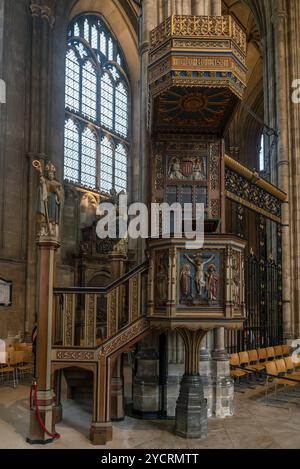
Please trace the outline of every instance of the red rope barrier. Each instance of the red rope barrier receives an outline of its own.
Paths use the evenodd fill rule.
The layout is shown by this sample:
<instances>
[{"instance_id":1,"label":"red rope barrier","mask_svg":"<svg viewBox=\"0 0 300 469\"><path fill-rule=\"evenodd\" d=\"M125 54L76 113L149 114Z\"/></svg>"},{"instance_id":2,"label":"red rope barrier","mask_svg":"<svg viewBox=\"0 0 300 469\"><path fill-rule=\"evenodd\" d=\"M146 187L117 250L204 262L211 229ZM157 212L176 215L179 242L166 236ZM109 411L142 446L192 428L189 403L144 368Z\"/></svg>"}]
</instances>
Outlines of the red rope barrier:
<instances>
[{"instance_id":1,"label":"red rope barrier","mask_svg":"<svg viewBox=\"0 0 300 469\"><path fill-rule=\"evenodd\" d=\"M44 432L50 437L54 439L58 439L62 436L60 434L56 433L53 434L46 429L45 425L40 413L38 398L37 393L37 385L35 384L31 386L30 391L30 409L32 409L32 400L33 390L34 392L34 397L36 408L36 414L40 425Z\"/></svg>"}]
</instances>

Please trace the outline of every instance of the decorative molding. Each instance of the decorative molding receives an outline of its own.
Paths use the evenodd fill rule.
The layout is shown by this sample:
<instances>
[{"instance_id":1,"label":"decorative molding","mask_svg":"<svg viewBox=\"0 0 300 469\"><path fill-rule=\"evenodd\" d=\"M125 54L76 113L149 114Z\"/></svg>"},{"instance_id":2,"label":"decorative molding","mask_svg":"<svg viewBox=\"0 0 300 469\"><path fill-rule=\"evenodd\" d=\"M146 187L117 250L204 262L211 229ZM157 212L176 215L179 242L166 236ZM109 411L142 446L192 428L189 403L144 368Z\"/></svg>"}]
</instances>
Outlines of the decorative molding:
<instances>
[{"instance_id":1,"label":"decorative molding","mask_svg":"<svg viewBox=\"0 0 300 469\"><path fill-rule=\"evenodd\" d=\"M231 39L240 49L246 55L247 41L245 31L239 26L232 16L228 15L224 16L187 16L172 15L164 21L156 28L151 33L151 50L161 45L172 36L181 37L194 37L199 39L199 37L210 38Z\"/></svg>"},{"instance_id":2,"label":"decorative molding","mask_svg":"<svg viewBox=\"0 0 300 469\"><path fill-rule=\"evenodd\" d=\"M251 170L238 161L231 157L225 154L225 165L248 180L251 181L255 181L255 184L269 193L282 202L287 202L287 194L261 177L257 172Z\"/></svg>"},{"instance_id":3,"label":"decorative molding","mask_svg":"<svg viewBox=\"0 0 300 469\"><path fill-rule=\"evenodd\" d=\"M72 350L68 351L64 351L56 351L56 360L85 361L94 361L94 352L92 351L76 351Z\"/></svg>"},{"instance_id":4,"label":"decorative molding","mask_svg":"<svg viewBox=\"0 0 300 469\"><path fill-rule=\"evenodd\" d=\"M270 219L270 217L275 217L280 220L281 216L281 201L271 194L267 192L256 184L255 181L250 181L240 174L239 174L228 168L226 168L225 177L225 186L227 193L232 194L240 200L243 205L243 201L252 206L257 211L259 209L265 212Z\"/></svg>"},{"instance_id":5,"label":"decorative molding","mask_svg":"<svg viewBox=\"0 0 300 469\"><path fill-rule=\"evenodd\" d=\"M102 359L112 354L123 346L125 345L150 329L149 323L146 319L141 319L141 320L133 324L128 328L121 332L114 338L110 340L107 344L101 347L98 353L98 359Z\"/></svg>"}]
</instances>

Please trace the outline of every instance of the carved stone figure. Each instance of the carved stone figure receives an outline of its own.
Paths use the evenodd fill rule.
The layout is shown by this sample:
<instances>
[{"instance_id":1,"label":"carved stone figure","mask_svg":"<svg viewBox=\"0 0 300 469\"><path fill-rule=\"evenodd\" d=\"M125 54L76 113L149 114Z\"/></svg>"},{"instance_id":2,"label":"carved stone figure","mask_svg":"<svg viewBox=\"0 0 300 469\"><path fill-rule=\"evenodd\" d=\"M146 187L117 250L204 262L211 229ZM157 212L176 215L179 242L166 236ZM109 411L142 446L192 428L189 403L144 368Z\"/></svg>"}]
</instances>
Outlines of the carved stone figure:
<instances>
[{"instance_id":1,"label":"carved stone figure","mask_svg":"<svg viewBox=\"0 0 300 469\"><path fill-rule=\"evenodd\" d=\"M56 168L50 161L45 167L45 171L43 171L41 163L35 159L32 164L35 169L39 172L40 178L40 185L39 206L38 211L41 217L40 224L40 236L58 236L58 229L60 222L62 208L64 197L64 192L62 184L55 178Z\"/></svg>"},{"instance_id":2,"label":"carved stone figure","mask_svg":"<svg viewBox=\"0 0 300 469\"><path fill-rule=\"evenodd\" d=\"M193 171L193 179L201 181L206 180L206 172L205 163L203 158L197 158L195 161Z\"/></svg>"},{"instance_id":3,"label":"carved stone figure","mask_svg":"<svg viewBox=\"0 0 300 469\"><path fill-rule=\"evenodd\" d=\"M170 180L180 180L184 179L184 176L181 170L180 161L178 158L173 158L170 162L169 170L169 174L168 175Z\"/></svg>"}]
</instances>

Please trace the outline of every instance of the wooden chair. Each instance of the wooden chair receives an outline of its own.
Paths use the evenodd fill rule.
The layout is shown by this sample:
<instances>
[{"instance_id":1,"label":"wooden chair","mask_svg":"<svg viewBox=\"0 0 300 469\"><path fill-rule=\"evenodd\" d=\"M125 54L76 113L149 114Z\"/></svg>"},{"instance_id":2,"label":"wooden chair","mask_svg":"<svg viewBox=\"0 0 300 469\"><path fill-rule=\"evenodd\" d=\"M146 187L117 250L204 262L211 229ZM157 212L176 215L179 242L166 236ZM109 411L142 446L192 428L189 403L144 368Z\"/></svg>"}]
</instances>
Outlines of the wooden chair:
<instances>
[{"instance_id":1,"label":"wooden chair","mask_svg":"<svg viewBox=\"0 0 300 469\"><path fill-rule=\"evenodd\" d=\"M237 354L233 354L230 356L231 376L232 378L239 381L242 377L248 376L248 372L240 369L241 368L235 368L233 367L241 366L239 358L239 354L235 353Z\"/></svg>"},{"instance_id":2,"label":"wooden chair","mask_svg":"<svg viewBox=\"0 0 300 469\"><path fill-rule=\"evenodd\" d=\"M293 373L291 374L295 376L300 376L300 371L296 371L297 365L293 360L294 359L290 356L291 357L285 357L284 359L286 367L287 372Z\"/></svg>"},{"instance_id":3,"label":"wooden chair","mask_svg":"<svg viewBox=\"0 0 300 469\"><path fill-rule=\"evenodd\" d=\"M264 363L268 360L267 353L265 348L260 348L256 351L258 352L259 361L263 363Z\"/></svg>"},{"instance_id":4,"label":"wooden chair","mask_svg":"<svg viewBox=\"0 0 300 469\"><path fill-rule=\"evenodd\" d=\"M275 351L273 347L267 347L266 349L267 359L270 360L274 360L275 358Z\"/></svg>"},{"instance_id":5,"label":"wooden chair","mask_svg":"<svg viewBox=\"0 0 300 469\"><path fill-rule=\"evenodd\" d=\"M290 349L289 345L285 344L281 346L283 347L282 348L283 356L289 356L290 354Z\"/></svg>"},{"instance_id":6,"label":"wooden chair","mask_svg":"<svg viewBox=\"0 0 300 469\"><path fill-rule=\"evenodd\" d=\"M282 346L280 345L274 347L275 357L278 358L282 358L283 356Z\"/></svg>"},{"instance_id":7,"label":"wooden chair","mask_svg":"<svg viewBox=\"0 0 300 469\"><path fill-rule=\"evenodd\" d=\"M16 352L9 352L8 355L8 362L4 364L1 364L0 369L0 380L1 384L12 384L14 389L15 388L18 382L18 380L15 367L12 365L14 365L14 361L11 356L11 354Z\"/></svg>"},{"instance_id":8,"label":"wooden chair","mask_svg":"<svg viewBox=\"0 0 300 469\"><path fill-rule=\"evenodd\" d=\"M33 363L34 361L32 352L24 351L20 352L19 351L19 355L17 359L16 367L17 373L19 378L29 377L33 376L34 370L34 365ZM17 353L16 351L15 354Z\"/></svg>"},{"instance_id":9,"label":"wooden chair","mask_svg":"<svg viewBox=\"0 0 300 469\"><path fill-rule=\"evenodd\" d=\"M265 364L264 364L266 360L260 362L258 352L258 351L254 349L249 351L248 350L249 362L250 363L249 368L250 368L257 371L263 371L265 368Z\"/></svg>"},{"instance_id":10,"label":"wooden chair","mask_svg":"<svg viewBox=\"0 0 300 469\"><path fill-rule=\"evenodd\" d=\"M19 344L15 344L15 351L26 351L27 349L27 345L29 344L25 343L17 343Z\"/></svg>"},{"instance_id":11,"label":"wooden chair","mask_svg":"<svg viewBox=\"0 0 300 469\"><path fill-rule=\"evenodd\" d=\"M284 359L278 360L266 363L266 372L273 376L267 376L266 381L266 395L268 395L268 390L269 382L274 383L275 387L275 395L277 395L277 387L280 385L286 387L294 387L300 383L300 375L297 379L293 375L289 375L286 371L286 367ZM296 381L291 381L287 379L284 379L285 376L292 379ZM281 374L284 376L279 376Z\"/></svg>"}]
</instances>

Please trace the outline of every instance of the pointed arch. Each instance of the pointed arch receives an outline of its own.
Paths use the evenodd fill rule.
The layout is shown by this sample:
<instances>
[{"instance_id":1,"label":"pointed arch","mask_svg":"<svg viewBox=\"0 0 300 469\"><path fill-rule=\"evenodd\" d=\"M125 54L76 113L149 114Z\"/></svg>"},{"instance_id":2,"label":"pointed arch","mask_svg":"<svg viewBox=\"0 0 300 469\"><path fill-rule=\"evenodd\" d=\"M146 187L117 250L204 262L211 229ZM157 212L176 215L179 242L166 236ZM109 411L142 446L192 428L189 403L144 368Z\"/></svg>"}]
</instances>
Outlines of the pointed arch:
<instances>
[{"instance_id":1,"label":"pointed arch","mask_svg":"<svg viewBox=\"0 0 300 469\"><path fill-rule=\"evenodd\" d=\"M75 18L69 27L67 39L66 74L66 107L67 121L65 131L65 177L73 183L108 192L113 188L127 189L127 169L128 155L120 161L123 154L120 149L129 147L130 143L129 120L129 109L130 91L129 82L126 74L127 66L122 52L117 41L100 15L86 13Z\"/></svg>"}]
</instances>

